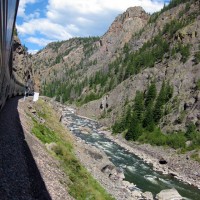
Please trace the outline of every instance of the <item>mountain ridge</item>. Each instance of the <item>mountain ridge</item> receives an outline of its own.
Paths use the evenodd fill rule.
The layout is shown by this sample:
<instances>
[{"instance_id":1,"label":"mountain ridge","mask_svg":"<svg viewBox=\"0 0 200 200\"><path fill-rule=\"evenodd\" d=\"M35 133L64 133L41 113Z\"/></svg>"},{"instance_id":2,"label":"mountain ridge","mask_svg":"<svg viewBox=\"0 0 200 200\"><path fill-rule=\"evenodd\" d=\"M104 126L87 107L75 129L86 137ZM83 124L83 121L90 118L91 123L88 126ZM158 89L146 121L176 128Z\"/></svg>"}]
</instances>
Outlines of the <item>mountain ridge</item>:
<instances>
[{"instance_id":1,"label":"mountain ridge","mask_svg":"<svg viewBox=\"0 0 200 200\"><path fill-rule=\"evenodd\" d=\"M167 104L170 113L162 117L162 119L159 123L160 128L166 133L181 131L185 131L190 122L194 123L198 130L200 129L199 114L199 91L198 87L199 67L199 63L194 60L198 57L200 32L199 27L199 1L194 0L176 4L174 7L165 8L160 13L149 16L141 7L130 8L124 13L116 18L106 33L101 37L81 38L77 38L48 45L45 49L33 56L33 64L36 76L40 79L43 94L52 97L56 96L56 99L62 102L75 103L80 106L79 113L98 119L104 124L110 126L117 121L126 109L126 103L133 105L134 100L137 90L145 93L153 80L155 81L157 90L159 93L163 81L169 81L172 86L174 91L172 99ZM40 74L41 69L46 70L46 74Z\"/></svg>"}]
</instances>

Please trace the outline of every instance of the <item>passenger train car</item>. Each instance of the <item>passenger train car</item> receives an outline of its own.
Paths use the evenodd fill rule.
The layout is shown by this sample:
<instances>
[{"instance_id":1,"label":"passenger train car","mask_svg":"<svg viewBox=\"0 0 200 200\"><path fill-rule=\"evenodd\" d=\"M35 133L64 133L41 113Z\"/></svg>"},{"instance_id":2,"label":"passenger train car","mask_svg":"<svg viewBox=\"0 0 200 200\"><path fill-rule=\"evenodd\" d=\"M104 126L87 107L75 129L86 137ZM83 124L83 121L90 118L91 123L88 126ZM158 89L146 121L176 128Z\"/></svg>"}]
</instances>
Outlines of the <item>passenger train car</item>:
<instances>
[{"instance_id":1,"label":"passenger train car","mask_svg":"<svg viewBox=\"0 0 200 200\"><path fill-rule=\"evenodd\" d=\"M19 0L1 0L0 3L0 111L3 106L8 98L12 96L19 95L23 94L25 86L21 83L17 81L13 73L12 68L12 40L15 23L17 11L19 3Z\"/></svg>"}]
</instances>

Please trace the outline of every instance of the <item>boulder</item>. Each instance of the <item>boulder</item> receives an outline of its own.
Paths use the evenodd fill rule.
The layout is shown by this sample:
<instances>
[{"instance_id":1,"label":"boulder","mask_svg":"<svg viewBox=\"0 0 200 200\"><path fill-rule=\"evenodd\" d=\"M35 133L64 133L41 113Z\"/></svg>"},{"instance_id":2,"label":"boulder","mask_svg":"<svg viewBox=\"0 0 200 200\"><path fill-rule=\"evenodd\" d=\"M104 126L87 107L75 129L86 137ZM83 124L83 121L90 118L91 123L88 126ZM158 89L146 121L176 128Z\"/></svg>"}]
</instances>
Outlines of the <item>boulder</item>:
<instances>
[{"instance_id":1,"label":"boulder","mask_svg":"<svg viewBox=\"0 0 200 200\"><path fill-rule=\"evenodd\" d=\"M181 200L183 199L181 195L180 195L176 189L172 188L173 189L169 189L163 190L159 193L156 195L156 199L159 200Z\"/></svg>"},{"instance_id":2,"label":"boulder","mask_svg":"<svg viewBox=\"0 0 200 200\"><path fill-rule=\"evenodd\" d=\"M115 167L116 166L108 164L104 166L101 170L104 174L108 174L109 178L114 181L119 180L123 180L125 177L123 172L124 171L120 169Z\"/></svg>"},{"instance_id":3,"label":"boulder","mask_svg":"<svg viewBox=\"0 0 200 200\"><path fill-rule=\"evenodd\" d=\"M192 145L192 141L186 141L186 147L188 147Z\"/></svg>"},{"instance_id":4,"label":"boulder","mask_svg":"<svg viewBox=\"0 0 200 200\"><path fill-rule=\"evenodd\" d=\"M147 191L148 192L144 192L142 195L142 198L146 200L153 200L154 198L153 199L153 194L152 193Z\"/></svg>"},{"instance_id":5,"label":"boulder","mask_svg":"<svg viewBox=\"0 0 200 200\"><path fill-rule=\"evenodd\" d=\"M115 166L113 165L108 164L104 166L101 170L103 173L107 173L110 174L115 168Z\"/></svg>"},{"instance_id":6,"label":"boulder","mask_svg":"<svg viewBox=\"0 0 200 200\"><path fill-rule=\"evenodd\" d=\"M93 151L87 149L86 151L85 149L86 154L88 154L88 155L96 160L100 160L104 158L103 157L100 153Z\"/></svg>"},{"instance_id":7,"label":"boulder","mask_svg":"<svg viewBox=\"0 0 200 200\"><path fill-rule=\"evenodd\" d=\"M131 195L133 199L140 199L142 196L142 192L138 190L135 190L131 192Z\"/></svg>"},{"instance_id":8,"label":"boulder","mask_svg":"<svg viewBox=\"0 0 200 200\"><path fill-rule=\"evenodd\" d=\"M91 134L92 133L92 129L88 127L81 127L79 128L81 132L81 133L86 134Z\"/></svg>"}]
</instances>

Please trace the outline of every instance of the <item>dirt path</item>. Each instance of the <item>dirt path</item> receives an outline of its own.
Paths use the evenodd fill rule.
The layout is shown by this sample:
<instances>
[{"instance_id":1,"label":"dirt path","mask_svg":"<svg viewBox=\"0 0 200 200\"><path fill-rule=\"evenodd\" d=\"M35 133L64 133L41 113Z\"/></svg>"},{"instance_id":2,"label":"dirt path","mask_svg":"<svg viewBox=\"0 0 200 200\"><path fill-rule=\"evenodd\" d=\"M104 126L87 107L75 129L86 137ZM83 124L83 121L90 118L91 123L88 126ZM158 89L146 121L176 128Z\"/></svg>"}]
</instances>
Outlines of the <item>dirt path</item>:
<instances>
[{"instance_id":1,"label":"dirt path","mask_svg":"<svg viewBox=\"0 0 200 200\"><path fill-rule=\"evenodd\" d=\"M51 199L51 198L46 188L42 178L29 148L25 139L24 132L22 128L17 108L18 104L19 97L15 97L8 100L2 111L0 113L0 199L5 200L28 200L37 199L42 200Z\"/></svg>"}]
</instances>

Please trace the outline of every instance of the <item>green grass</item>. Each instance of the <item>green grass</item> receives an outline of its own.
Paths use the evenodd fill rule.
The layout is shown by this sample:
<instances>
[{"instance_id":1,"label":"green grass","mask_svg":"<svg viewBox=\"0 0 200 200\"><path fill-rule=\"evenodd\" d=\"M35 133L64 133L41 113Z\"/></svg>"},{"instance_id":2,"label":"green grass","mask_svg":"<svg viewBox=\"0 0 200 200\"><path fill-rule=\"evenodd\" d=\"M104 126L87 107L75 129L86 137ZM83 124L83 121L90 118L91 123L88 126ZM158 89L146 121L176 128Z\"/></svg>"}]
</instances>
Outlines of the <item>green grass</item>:
<instances>
[{"instance_id":1,"label":"green grass","mask_svg":"<svg viewBox=\"0 0 200 200\"><path fill-rule=\"evenodd\" d=\"M199 78L196 84L197 88L197 90L200 90L200 80Z\"/></svg>"},{"instance_id":2,"label":"green grass","mask_svg":"<svg viewBox=\"0 0 200 200\"><path fill-rule=\"evenodd\" d=\"M141 136L140 136L138 140L143 143L148 143L152 145L163 146L168 146L175 149L184 148L185 148L186 136L185 138L184 133L179 133L167 134L163 134L159 128L157 128L152 132L144 131Z\"/></svg>"},{"instance_id":3,"label":"green grass","mask_svg":"<svg viewBox=\"0 0 200 200\"><path fill-rule=\"evenodd\" d=\"M59 140L56 135L56 133L44 125L42 124L37 123L37 121L34 121L34 126L32 130L32 133L44 143L58 142L57 141Z\"/></svg>"},{"instance_id":4,"label":"green grass","mask_svg":"<svg viewBox=\"0 0 200 200\"><path fill-rule=\"evenodd\" d=\"M75 156L73 148L73 140L67 132L58 121L58 117L51 107L47 105L48 104L41 100L35 104L35 108L39 113L39 115L44 117L46 123L42 124L38 123L33 117L33 125L32 132L37 138L41 140L42 143L50 143L54 142L56 145L52 147L53 154L55 158L59 160L64 171L69 178L68 185L67 185L70 195L79 200L91 199L92 200L110 200L115 199L109 195L81 164Z\"/></svg>"},{"instance_id":5,"label":"green grass","mask_svg":"<svg viewBox=\"0 0 200 200\"><path fill-rule=\"evenodd\" d=\"M191 156L192 159L195 160L200 163L200 157L198 153L199 152L194 152Z\"/></svg>"},{"instance_id":6,"label":"green grass","mask_svg":"<svg viewBox=\"0 0 200 200\"><path fill-rule=\"evenodd\" d=\"M195 55L195 64L196 64L200 63L200 51L198 51Z\"/></svg>"},{"instance_id":7,"label":"green grass","mask_svg":"<svg viewBox=\"0 0 200 200\"><path fill-rule=\"evenodd\" d=\"M200 162L200 157L198 151L199 153L200 147L200 133L196 131L188 133L186 132L187 133L182 132L169 134L163 134L159 128L157 128L152 132L144 131L140 137L139 137L138 141L142 143L148 143L152 145L170 147L178 150L177 153L183 153L181 154L188 152L193 152L190 157L192 159L197 161ZM188 146L186 146L186 141L189 141L187 140L191 141L191 144ZM188 135L189 133L189 137Z\"/></svg>"}]
</instances>

